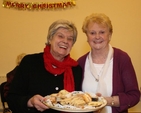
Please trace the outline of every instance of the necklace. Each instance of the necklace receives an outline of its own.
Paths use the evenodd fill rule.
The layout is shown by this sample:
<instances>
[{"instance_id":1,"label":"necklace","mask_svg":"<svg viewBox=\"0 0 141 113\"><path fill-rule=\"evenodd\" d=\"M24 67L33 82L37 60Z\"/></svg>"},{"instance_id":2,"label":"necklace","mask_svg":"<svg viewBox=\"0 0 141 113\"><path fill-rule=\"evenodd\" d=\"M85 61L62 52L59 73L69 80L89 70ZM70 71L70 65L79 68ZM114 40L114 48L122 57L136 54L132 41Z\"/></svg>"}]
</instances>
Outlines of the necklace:
<instances>
[{"instance_id":1,"label":"necklace","mask_svg":"<svg viewBox=\"0 0 141 113\"><path fill-rule=\"evenodd\" d=\"M95 79L98 83L99 79L99 76L100 77L103 71L104 64L92 64L95 65L94 67L95 67L97 72L97 76L98 78L95 78ZM96 66L96 65L97 65L98 66Z\"/></svg>"},{"instance_id":2,"label":"necklace","mask_svg":"<svg viewBox=\"0 0 141 113\"><path fill-rule=\"evenodd\" d=\"M97 82L99 82L100 78L104 77L104 76L107 71L108 66L110 62L111 57L112 59L113 51L113 47L112 49L111 45L109 45L109 50L108 55L106 61L103 66L100 73L101 73L101 75L99 78L99 74L98 74L96 69L93 64L93 62L91 56L91 50L88 56L90 65L90 69L92 74Z\"/></svg>"},{"instance_id":3,"label":"necklace","mask_svg":"<svg viewBox=\"0 0 141 113\"><path fill-rule=\"evenodd\" d=\"M90 68L91 72L95 79L97 83L98 81L99 83L99 75L101 71L102 73L104 69L102 69L107 67L105 67L105 63L103 66L98 75L96 68L94 67L90 54L91 56L91 52L90 51L89 56ZM103 72L101 75L102 77Z\"/></svg>"}]
</instances>

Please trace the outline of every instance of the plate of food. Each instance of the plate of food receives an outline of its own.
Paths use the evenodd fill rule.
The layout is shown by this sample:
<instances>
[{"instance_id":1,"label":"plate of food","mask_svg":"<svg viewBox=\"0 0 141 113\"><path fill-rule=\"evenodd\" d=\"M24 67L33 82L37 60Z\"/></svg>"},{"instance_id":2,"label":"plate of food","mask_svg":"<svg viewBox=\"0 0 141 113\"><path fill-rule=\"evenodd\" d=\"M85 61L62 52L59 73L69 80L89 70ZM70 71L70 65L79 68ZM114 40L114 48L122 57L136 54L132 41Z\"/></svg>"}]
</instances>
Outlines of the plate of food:
<instances>
[{"instance_id":1,"label":"plate of food","mask_svg":"<svg viewBox=\"0 0 141 113\"><path fill-rule=\"evenodd\" d=\"M45 96L44 100L42 102L46 105L52 109L60 111L69 112L87 112L96 111L106 106L107 102L103 97L98 97L94 94L86 93L87 92L77 91L69 92L66 90L62 90L57 93L54 93L50 95Z\"/></svg>"}]
</instances>

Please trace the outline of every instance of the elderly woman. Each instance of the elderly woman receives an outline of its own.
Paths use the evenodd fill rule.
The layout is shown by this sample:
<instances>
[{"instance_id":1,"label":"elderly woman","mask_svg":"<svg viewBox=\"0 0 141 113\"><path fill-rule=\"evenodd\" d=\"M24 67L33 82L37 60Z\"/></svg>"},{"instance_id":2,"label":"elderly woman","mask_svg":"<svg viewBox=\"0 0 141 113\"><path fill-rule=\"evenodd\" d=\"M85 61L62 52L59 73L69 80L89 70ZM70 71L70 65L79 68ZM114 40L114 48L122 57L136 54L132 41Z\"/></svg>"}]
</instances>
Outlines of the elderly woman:
<instances>
[{"instance_id":1,"label":"elderly woman","mask_svg":"<svg viewBox=\"0 0 141 113\"><path fill-rule=\"evenodd\" d=\"M107 101L107 106L103 109L102 109L100 113L126 113L128 112L128 108L132 107L138 103L140 98L140 94L137 81L136 75L130 58L128 54L125 52L117 48L113 47L109 44L113 31L112 25L110 19L104 14L90 14L92 15L86 17L84 21L82 29L85 34L86 34L88 43L91 48L91 51L80 57L78 60L79 63L83 69L83 73L84 77L82 85L82 90L85 92L94 93L100 96L103 96Z\"/></svg>"},{"instance_id":2,"label":"elderly woman","mask_svg":"<svg viewBox=\"0 0 141 113\"><path fill-rule=\"evenodd\" d=\"M43 53L39 53L28 55L25 56L21 62L12 83L8 96L8 102L9 106L12 111L12 113L41 113L39 112L46 113L59 113L59 111L57 111L50 109L41 102L44 98L44 96L49 95L53 93L58 93L60 90L65 89L68 91L81 90L82 72L81 68L76 61L71 58L70 56L70 52L77 38L77 30L73 23L70 22L65 20L58 20L51 24L51 26L49 27L47 39L47 44L45 48Z\"/></svg>"}]
</instances>

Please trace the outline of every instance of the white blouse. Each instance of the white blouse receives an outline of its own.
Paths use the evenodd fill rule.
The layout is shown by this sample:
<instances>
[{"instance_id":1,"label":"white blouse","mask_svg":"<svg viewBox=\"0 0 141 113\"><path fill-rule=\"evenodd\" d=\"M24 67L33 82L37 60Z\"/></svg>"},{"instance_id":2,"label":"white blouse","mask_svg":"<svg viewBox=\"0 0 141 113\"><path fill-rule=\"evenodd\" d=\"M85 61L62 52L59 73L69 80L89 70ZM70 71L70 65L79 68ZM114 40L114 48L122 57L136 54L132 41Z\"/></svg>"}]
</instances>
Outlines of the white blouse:
<instances>
[{"instance_id":1,"label":"white blouse","mask_svg":"<svg viewBox=\"0 0 141 113\"><path fill-rule=\"evenodd\" d=\"M82 86L82 90L85 92L92 93L96 94L94 93L99 93L103 94L101 95L105 97L107 96L111 96L112 92L112 81L113 65L113 57L110 61L109 67L108 67L106 72L104 76L104 77L101 78L101 77L98 78L103 79L103 83L102 87L99 87L99 82L96 81L90 70L90 65L88 60L89 60L87 56L84 70L84 78ZM96 70L98 75L101 76L103 69L104 64L97 64L93 63L94 66ZM107 106L103 109L102 109L101 113L112 113L112 111L110 106Z\"/></svg>"}]
</instances>

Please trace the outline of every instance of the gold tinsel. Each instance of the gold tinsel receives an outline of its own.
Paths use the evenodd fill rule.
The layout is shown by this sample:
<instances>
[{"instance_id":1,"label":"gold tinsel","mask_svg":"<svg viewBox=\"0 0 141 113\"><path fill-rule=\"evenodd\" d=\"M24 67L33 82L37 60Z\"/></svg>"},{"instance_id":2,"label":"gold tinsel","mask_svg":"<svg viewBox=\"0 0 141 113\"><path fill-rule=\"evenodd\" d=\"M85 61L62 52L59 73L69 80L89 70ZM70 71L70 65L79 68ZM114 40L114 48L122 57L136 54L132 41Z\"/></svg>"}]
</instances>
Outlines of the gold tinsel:
<instances>
[{"instance_id":1,"label":"gold tinsel","mask_svg":"<svg viewBox=\"0 0 141 113\"><path fill-rule=\"evenodd\" d=\"M58 9L64 9L75 6L76 4L75 0L71 0L60 2L47 3L49 2L45 3L47 2L21 2L6 0L4 0L3 3L3 7L6 8L12 8L20 10L43 10Z\"/></svg>"}]
</instances>

